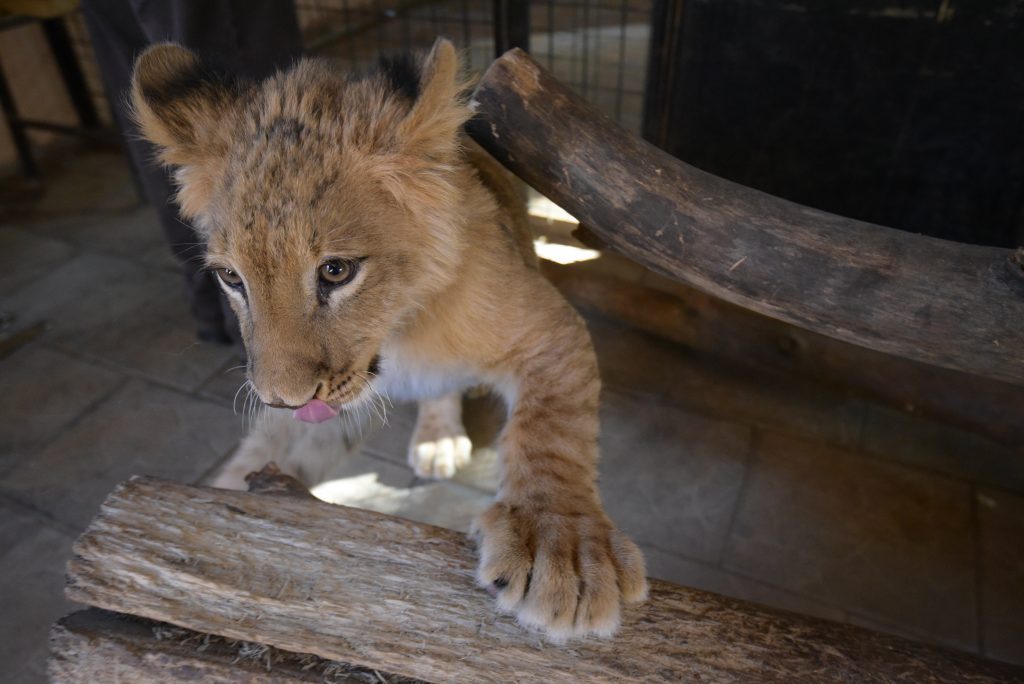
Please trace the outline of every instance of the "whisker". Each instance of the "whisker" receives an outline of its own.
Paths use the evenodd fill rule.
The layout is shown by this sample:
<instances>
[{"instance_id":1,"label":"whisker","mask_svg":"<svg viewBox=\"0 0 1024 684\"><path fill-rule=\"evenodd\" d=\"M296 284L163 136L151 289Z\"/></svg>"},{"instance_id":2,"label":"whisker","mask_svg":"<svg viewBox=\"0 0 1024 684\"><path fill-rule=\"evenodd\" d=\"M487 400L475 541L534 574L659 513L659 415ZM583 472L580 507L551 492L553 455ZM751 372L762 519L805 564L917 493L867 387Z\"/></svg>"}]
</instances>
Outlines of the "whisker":
<instances>
[{"instance_id":1,"label":"whisker","mask_svg":"<svg viewBox=\"0 0 1024 684\"><path fill-rule=\"evenodd\" d=\"M252 392L247 379L244 385L246 391L245 398L243 402L242 413L242 417L243 423L248 430L248 423L249 407L252 397Z\"/></svg>"},{"instance_id":2,"label":"whisker","mask_svg":"<svg viewBox=\"0 0 1024 684\"><path fill-rule=\"evenodd\" d=\"M251 410L250 425L250 429L258 424L260 415L264 405L254 390L254 399Z\"/></svg>"},{"instance_id":3,"label":"whisker","mask_svg":"<svg viewBox=\"0 0 1024 684\"><path fill-rule=\"evenodd\" d=\"M250 430L253 428L253 417L259 403L259 398L252 383L249 382L249 388L248 401L246 413L246 421L247 429Z\"/></svg>"},{"instance_id":4,"label":"whisker","mask_svg":"<svg viewBox=\"0 0 1024 684\"><path fill-rule=\"evenodd\" d=\"M240 384L233 397L232 403L232 407L233 415L238 415L236 408L236 404L238 396L245 387L249 380L247 380Z\"/></svg>"},{"instance_id":5,"label":"whisker","mask_svg":"<svg viewBox=\"0 0 1024 684\"><path fill-rule=\"evenodd\" d=\"M372 383L361 370L354 373L365 382L366 386L373 395L369 401L384 425L387 425L386 409L381 401L380 409L377 408L377 400L380 399L380 395L372 385Z\"/></svg>"}]
</instances>

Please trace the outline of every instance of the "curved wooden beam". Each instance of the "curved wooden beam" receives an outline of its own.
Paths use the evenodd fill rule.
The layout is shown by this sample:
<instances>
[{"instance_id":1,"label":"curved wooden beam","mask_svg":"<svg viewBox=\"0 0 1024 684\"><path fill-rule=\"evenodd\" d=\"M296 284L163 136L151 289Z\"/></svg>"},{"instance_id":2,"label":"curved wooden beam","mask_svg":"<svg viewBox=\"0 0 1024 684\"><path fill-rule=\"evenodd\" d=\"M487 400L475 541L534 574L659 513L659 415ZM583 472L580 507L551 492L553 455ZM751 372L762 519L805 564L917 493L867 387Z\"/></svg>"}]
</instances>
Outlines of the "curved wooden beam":
<instances>
[{"instance_id":1,"label":"curved wooden beam","mask_svg":"<svg viewBox=\"0 0 1024 684\"><path fill-rule=\"evenodd\" d=\"M511 50L496 61L483 76L472 101L478 116L466 125L471 136L513 172L575 216L614 249L641 264L731 303L846 342L934 365L1024 385L1024 265L1019 251L954 243L861 222L806 207L724 180L688 165L623 130L550 75L521 50Z\"/></svg>"}]
</instances>

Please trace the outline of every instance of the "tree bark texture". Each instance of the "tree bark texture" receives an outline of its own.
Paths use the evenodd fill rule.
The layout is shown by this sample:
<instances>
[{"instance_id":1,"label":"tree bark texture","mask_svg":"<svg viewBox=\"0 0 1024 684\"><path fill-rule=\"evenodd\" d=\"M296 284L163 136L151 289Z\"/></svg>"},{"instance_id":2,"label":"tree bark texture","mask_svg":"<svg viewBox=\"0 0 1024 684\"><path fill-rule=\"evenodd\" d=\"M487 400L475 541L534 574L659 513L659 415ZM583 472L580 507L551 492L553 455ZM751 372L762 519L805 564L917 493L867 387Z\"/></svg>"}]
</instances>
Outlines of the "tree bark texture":
<instances>
[{"instance_id":1,"label":"tree bark texture","mask_svg":"<svg viewBox=\"0 0 1024 684\"><path fill-rule=\"evenodd\" d=\"M49 679L54 684L66 684L134 682L174 682L260 684L289 684L303 682L317 682L367 684L414 684L418 681L320 658L312 655L287 652L254 642L232 641L162 623L96 609L88 609L71 614L54 625L50 633L51 656L48 666Z\"/></svg>"},{"instance_id":2,"label":"tree bark texture","mask_svg":"<svg viewBox=\"0 0 1024 684\"><path fill-rule=\"evenodd\" d=\"M1024 680L1024 669L842 625L769 609L653 580L650 598L643 606L626 608L620 633L611 640L586 639L556 646L518 626L511 617L497 614L491 599L474 584L475 551L463 534L375 513L328 504L299 496L271 496L190 486L149 478L135 478L118 486L74 548L75 556L69 563L67 594L72 600L235 640L249 641L427 681L511 682L730 681L770 682L835 681L995 682Z\"/></svg>"}]
</instances>

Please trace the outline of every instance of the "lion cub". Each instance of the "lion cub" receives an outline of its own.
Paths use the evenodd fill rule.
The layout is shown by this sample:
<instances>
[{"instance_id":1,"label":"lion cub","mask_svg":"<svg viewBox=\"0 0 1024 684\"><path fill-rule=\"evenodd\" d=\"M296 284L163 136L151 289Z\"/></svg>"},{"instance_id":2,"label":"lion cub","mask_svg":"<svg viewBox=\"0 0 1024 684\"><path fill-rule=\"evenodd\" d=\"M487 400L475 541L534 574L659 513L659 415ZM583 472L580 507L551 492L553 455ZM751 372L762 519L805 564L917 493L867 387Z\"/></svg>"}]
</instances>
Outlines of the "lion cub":
<instances>
[{"instance_id":1,"label":"lion cub","mask_svg":"<svg viewBox=\"0 0 1024 684\"><path fill-rule=\"evenodd\" d=\"M131 100L144 135L159 147L162 161L175 169L179 204L207 242L207 256L238 316L247 350L249 379L265 404L296 409L299 416L317 422L385 393L396 400L440 399L450 412L453 393L484 383L505 397L509 415L500 441L501 481L496 502L473 525L481 556L476 579L525 625L542 629L552 638L613 634L620 622L620 601L643 601L647 591L642 554L604 514L596 483L599 379L594 351L583 321L524 255L524 216L489 163L460 133L469 115L457 55L451 43L440 40L426 57L384 62L378 70L354 76L337 75L326 63L308 59L259 83L239 83L210 70L190 51L172 44L150 47L136 63Z\"/></svg>"}]
</instances>

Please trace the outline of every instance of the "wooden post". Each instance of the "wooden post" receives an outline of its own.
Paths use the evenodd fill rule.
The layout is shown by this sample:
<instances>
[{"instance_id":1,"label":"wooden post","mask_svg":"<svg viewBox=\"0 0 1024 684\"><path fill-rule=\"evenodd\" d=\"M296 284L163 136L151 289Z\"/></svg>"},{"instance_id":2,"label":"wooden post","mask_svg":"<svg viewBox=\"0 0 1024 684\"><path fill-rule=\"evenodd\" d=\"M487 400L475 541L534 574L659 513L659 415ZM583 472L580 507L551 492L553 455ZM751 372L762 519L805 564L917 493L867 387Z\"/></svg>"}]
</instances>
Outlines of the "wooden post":
<instances>
[{"instance_id":1,"label":"wooden post","mask_svg":"<svg viewBox=\"0 0 1024 684\"><path fill-rule=\"evenodd\" d=\"M478 114L466 127L472 137L513 172L575 216L615 250L648 267L723 300L833 338L897 356L1019 385L1024 383L1024 259L1010 250L954 243L861 222L805 207L716 177L685 164L623 130L558 81L520 50L512 50L491 65L471 100Z\"/></svg>"},{"instance_id":2,"label":"wooden post","mask_svg":"<svg viewBox=\"0 0 1024 684\"><path fill-rule=\"evenodd\" d=\"M649 602L626 610L621 632L611 640L586 639L556 646L518 626L511 617L497 614L491 599L473 583L475 553L469 541L458 533L370 512L327 504L301 496L270 496L189 486L147 478L134 478L118 487L74 547L75 557L69 562L67 596L73 600L233 640L241 640L428 681L507 682L733 681L891 681L972 682L1024 681L1023 669L842 625L768 609L653 580Z\"/></svg>"}]
</instances>

